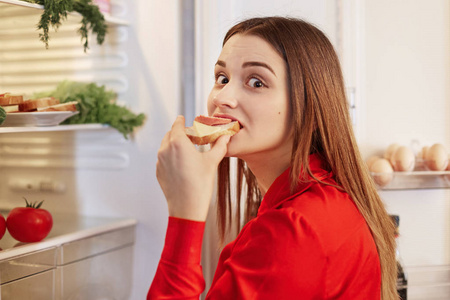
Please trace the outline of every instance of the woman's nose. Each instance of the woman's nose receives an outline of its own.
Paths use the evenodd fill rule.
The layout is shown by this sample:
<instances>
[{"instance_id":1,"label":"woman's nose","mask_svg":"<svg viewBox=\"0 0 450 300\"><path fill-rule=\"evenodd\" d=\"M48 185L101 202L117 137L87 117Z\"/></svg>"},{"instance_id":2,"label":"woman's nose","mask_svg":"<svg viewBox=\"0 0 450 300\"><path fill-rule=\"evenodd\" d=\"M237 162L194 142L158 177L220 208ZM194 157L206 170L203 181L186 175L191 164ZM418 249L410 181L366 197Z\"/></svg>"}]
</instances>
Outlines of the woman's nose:
<instances>
[{"instance_id":1,"label":"woman's nose","mask_svg":"<svg viewBox=\"0 0 450 300\"><path fill-rule=\"evenodd\" d=\"M226 107L233 108L237 107L238 101L238 94L237 96L238 91L229 83L226 85L221 89L215 93L214 92L212 100L215 106L220 107Z\"/></svg>"}]
</instances>

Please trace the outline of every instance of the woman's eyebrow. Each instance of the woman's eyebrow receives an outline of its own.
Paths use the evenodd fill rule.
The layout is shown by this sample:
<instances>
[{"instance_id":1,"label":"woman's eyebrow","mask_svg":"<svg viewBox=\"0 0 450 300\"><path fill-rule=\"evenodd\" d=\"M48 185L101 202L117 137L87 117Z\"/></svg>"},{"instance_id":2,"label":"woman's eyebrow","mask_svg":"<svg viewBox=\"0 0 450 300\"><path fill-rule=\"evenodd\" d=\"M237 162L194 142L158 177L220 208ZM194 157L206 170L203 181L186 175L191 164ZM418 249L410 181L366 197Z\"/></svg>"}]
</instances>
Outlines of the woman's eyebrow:
<instances>
[{"instance_id":1,"label":"woman's eyebrow","mask_svg":"<svg viewBox=\"0 0 450 300\"><path fill-rule=\"evenodd\" d=\"M218 60L215 65L218 65L225 68L226 67L226 63L224 61L220 60Z\"/></svg>"},{"instance_id":2,"label":"woman's eyebrow","mask_svg":"<svg viewBox=\"0 0 450 300\"><path fill-rule=\"evenodd\" d=\"M242 65L243 68L248 67L256 66L261 67L263 67L267 69L276 77L276 75L274 71L270 66L263 62L254 61L250 61L248 62L244 62Z\"/></svg>"},{"instance_id":3,"label":"woman's eyebrow","mask_svg":"<svg viewBox=\"0 0 450 300\"><path fill-rule=\"evenodd\" d=\"M274 71L270 66L265 63L256 61L250 61L248 62L244 62L242 65L243 68L255 66L263 67L267 69L276 76L275 72ZM225 68L226 66L226 65L225 61L219 60L214 64Z\"/></svg>"}]
</instances>

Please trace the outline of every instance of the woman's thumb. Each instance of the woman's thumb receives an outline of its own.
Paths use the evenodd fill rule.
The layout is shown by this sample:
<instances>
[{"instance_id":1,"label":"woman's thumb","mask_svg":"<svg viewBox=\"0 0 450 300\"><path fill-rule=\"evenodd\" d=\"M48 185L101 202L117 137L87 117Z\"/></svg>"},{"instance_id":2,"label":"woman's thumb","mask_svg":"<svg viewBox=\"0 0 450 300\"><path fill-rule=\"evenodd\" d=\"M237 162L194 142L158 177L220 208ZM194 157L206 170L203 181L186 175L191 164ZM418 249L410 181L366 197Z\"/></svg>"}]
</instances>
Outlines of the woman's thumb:
<instances>
[{"instance_id":1,"label":"woman's thumb","mask_svg":"<svg viewBox=\"0 0 450 300\"><path fill-rule=\"evenodd\" d=\"M213 145L208 153L208 157L209 156L213 159L219 162L223 159L227 152L227 144L229 143L231 136L229 135L226 135L219 137Z\"/></svg>"}]
</instances>

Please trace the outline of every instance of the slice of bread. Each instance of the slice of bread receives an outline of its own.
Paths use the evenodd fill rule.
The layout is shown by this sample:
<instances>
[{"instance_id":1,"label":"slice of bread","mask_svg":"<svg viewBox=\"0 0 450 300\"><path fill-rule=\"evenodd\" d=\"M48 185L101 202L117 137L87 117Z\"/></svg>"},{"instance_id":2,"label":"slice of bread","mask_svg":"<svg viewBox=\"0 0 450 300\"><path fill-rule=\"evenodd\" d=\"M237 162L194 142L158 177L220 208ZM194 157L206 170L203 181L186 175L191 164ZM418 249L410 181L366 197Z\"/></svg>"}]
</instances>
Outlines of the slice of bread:
<instances>
[{"instance_id":1,"label":"slice of bread","mask_svg":"<svg viewBox=\"0 0 450 300\"><path fill-rule=\"evenodd\" d=\"M52 97L45 97L47 98L32 99L24 101L23 103L19 104L19 110L22 112L36 111L39 108L52 106L60 103L59 99L56 99Z\"/></svg>"},{"instance_id":2,"label":"slice of bread","mask_svg":"<svg viewBox=\"0 0 450 300\"><path fill-rule=\"evenodd\" d=\"M49 106L45 107L41 107L37 108L37 111L40 112L59 111L77 111L77 107L75 106L79 103L76 101L72 101L64 103Z\"/></svg>"},{"instance_id":3,"label":"slice of bread","mask_svg":"<svg viewBox=\"0 0 450 300\"><path fill-rule=\"evenodd\" d=\"M185 128L185 131L187 135L194 144L201 145L209 144L215 142L220 136L225 135L233 135L237 133L240 129L240 125L238 121L233 121L227 124L211 126L207 125L194 121L194 126Z\"/></svg>"},{"instance_id":4,"label":"slice of bread","mask_svg":"<svg viewBox=\"0 0 450 300\"><path fill-rule=\"evenodd\" d=\"M23 95L16 95L8 93L7 93L0 95L0 106L4 106L15 105L19 104L23 102Z\"/></svg>"}]
</instances>

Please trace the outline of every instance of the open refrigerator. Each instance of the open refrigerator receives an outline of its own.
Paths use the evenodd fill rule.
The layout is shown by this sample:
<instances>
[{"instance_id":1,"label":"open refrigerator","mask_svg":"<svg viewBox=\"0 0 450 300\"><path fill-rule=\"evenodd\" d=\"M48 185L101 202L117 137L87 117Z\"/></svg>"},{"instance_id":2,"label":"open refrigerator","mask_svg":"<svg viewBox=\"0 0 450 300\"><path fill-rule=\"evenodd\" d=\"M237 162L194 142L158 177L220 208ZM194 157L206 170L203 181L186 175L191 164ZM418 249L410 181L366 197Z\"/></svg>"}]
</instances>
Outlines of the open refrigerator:
<instances>
[{"instance_id":1,"label":"open refrigerator","mask_svg":"<svg viewBox=\"0 0 450 300\"><path fill-rule=\"evenodd\" d=\"M109 217L81 214L77 191L80 187L76 174L87 170L94 172L112 172L127 168L129 161L127 148L130 143L124 136L108 126L101 124L59 125L65 118L64 112L54 114L34 113L11 117L0 129L0 209L5 218L12 208L22 206L23 196L32 201L45 199L44 208L52 212L54 223L50 235L40 242L27 244L16 241L7 232L0 242L0 299L129 299L132 287L132 275L136 220L124 217ZM36 27L43 10L42 6L22 1L6 0L0 2L0 91L29 96L36 92L52 90L60 82L68 80L88 83L92 82L117 92L119 101L122 95L128 88L128 82L123 70L127 63L127 56L123 48L127 32L127 22L119 17L126 7L124 1L102 1L104 14L108 27L107 38L102 46L97 46L94 36L89 36L90 47L85 54L77 31L81 18L77 13L71 13L55 33L51 30L48 50L39 39Z\"/></svg>"},{"instance_id":2,"label":"open refrigerator","mask_svg":"<svg viewBox=\"0 0 450 300\"><path fill-rule=\"evenodd\" d=\"M347 82L351 92L355 129L364 153L374 152L390 141L405 141L413 130L423 140L448 141L448 126L439 126L430 136L424 113L434 113L433 122L448 124L448 116L443 116L448 106L441 94L447 93L437 85L443 81L439 48L445 54L446 48L439 45L418 54L410 48L403 52L401 40L410 38L421 45L433 45L433 41L449 41L444 28L450 14L448 0L418 1L406 7L402 1L301 0L293 1L250 0L246 1L188 0L179 1L111 0L111 11L106 16L110 31L104 45L99 48L91 36L89 53L85 55L77 32L79 16L72 15L51 38L49 50L40 42L35 27L43 8L17 0L0 0L0 92L31 93L52 88L62 80L67 79L103 84L115 90L120 101L139 107L151 114L136 140L126 139L114 129L100 124L14 127L0 127L0 208L4 212L22 204L22 195L34 200L46 199L44 207L58 215L77 216L92 225L65 233L79 241L118 230L132 230L134 235L100 253L120 253L116 249L135 256L132 263L127 255L125 266L134 270L124 269L124 290L133 289L131 299L143 299L151 281L162 249L167 219L167 211L164 198L155 179L154 170L159 143L177 114L185 114L188 120L203 112L211 83L213 66L219 54L224 31L237 21L248 16L282 14L302 17L319 25L325 30L340 53ZM416 173L412 176L405 174L395 174L398 180L380 193L391 213L400 215L400 250L405 260L408 277L408 297L413 300L450 299L449 234L449 184L434 175ZM390 61L385 57L428 62L422 68L428 70L427 85L435 87L432 94L419 98L419 88L405 96L411 89L410 74L417 74L416 70L398 77L388 77L401 71L394 68L398 61ZM37 270L52 280L56 299L62 295L57 280L61 275L60 247L69 242L66 237L50 237L55 243L44 268ZM218 258L216 222L211 218L205 237L203 262L206 281L210 284ZM422 38L426 43L410 35L409 29L401 25L426 26L418 20L432 20L438 29L429 30ZM409 109L400 116L392 110L380 110L403 104ZM187 10L192 23L181 23ZM83 253L84 260L102 255ZM10 265L31 265L28 261L18 263L11 261ZM386 36L392 36L392 44L385 45ZM396 35L394 29L404 28L405 32ZM133 11L126 18L123 13L127 8ZM383 22L379 22L379 15L387 15ZM380 69L380 59L388 73ZM15 248L21 252L26 248L22 245ZM417 25L407 23L412 19L417 20ZM7 283L19 282L17 276ZM97 223L99 214L105 223ZM391 82L385 83L382 78L390 78ZM442 12L431 17L433 11ZM103 299L98 294L92 299Z\"/></svg>"}]
</instances>

